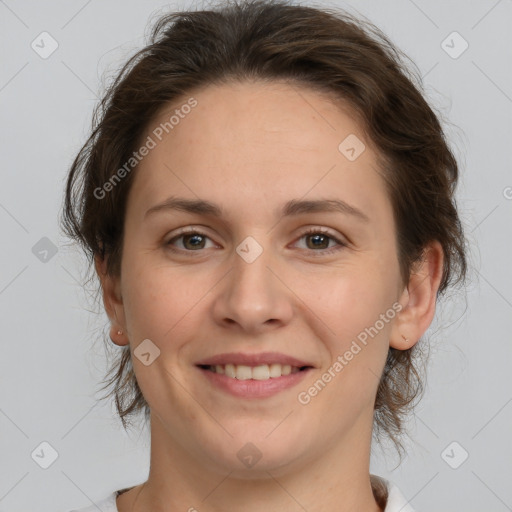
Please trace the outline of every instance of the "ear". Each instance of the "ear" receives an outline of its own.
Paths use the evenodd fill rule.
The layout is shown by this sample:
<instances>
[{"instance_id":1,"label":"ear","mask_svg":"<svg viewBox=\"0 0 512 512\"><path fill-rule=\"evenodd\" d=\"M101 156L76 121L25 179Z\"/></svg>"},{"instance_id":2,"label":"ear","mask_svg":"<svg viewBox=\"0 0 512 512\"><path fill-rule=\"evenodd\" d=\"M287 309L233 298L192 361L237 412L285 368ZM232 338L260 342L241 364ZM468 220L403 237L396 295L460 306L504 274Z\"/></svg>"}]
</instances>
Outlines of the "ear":
<instances>
[{"instance_id":1,"label":"ear","mask_svg":"<svg viewBox=\"0 0 512 512\"><path fill-rule=\"evenodd\" d=\"M426 246L421 261L417 263L411 273L408 285L404 290L399 300L402 307L393 325L391 333L390 346L400 350L407 350L416 344L429 327L434 317L436 305L437 293L442 278L444 257L444 253L441 244L435 239Z\"/></svg>"},{"instance_id":2,"label":"ear","mask_svg":"<svg viewBox=\"0 0 512 512\"><path fill-rule=\"evenodd\" d=\"M101 283L103 300L105 310L111 322L110 331L110 337L113 343L121 346L129 344L127 333L125 317L120 287L120 278L113 276L107 274L107 257L102 258L98 255L94 256L95 264L95 268ZM121 334L117 333L121 330Z\"/></svg>"}]
</instances>

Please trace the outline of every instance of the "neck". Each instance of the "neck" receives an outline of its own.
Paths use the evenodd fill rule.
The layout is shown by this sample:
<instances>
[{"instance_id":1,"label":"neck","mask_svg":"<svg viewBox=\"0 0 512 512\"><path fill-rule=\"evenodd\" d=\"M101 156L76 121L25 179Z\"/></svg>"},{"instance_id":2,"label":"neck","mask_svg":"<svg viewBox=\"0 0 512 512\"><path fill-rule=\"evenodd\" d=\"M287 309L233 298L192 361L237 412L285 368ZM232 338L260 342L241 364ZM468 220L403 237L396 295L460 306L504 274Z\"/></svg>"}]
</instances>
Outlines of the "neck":
<instances>
[{"instance_id":1,"label":"neck","mask_svg":"<svg viewBox=\"0 0 512 512\"><path fill-rule=\"evenodd\" d=\"M314 458L294 459L278 467L257 469L259 464L254 465L249 474L214 466L196 458L184 447L170 439L169 435L158 418L151 416L151 467L147 482L120 496L117 502L119 512L138 512L144 510L163 512L178 510L209 512L219 512L229 510L243 510L247 512L261 512L262 503L270 510L289 512L304 510L311 512L329 511L344 512L381 512L385 508L386 490L380 481L370 476L369 467L371 436L371 421L360 421L345 437L344 442L331 446L323 453L315 453Z\"/></svg>"}]
</instances>

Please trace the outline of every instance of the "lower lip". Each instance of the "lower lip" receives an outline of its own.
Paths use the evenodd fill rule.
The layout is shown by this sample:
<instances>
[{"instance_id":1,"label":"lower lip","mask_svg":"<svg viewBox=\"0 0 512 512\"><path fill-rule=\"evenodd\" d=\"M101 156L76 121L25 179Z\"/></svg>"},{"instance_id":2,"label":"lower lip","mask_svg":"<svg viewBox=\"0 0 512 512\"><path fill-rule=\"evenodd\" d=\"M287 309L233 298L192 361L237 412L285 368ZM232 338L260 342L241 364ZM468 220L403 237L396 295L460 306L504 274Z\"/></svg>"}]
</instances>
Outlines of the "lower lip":
<instances>
[{"instance_id":1,"label":"lower lip","mask_svg":"<svg viewBox=\"0 0 512 512\"><path fill-rule=\"evenodd\" d=\"M241 380L198 367L199 369L213 385L230 394L237 397L248 398L267 398L296 385L311 371L308 369L284 376L262 380L249 379L245 380Z\"/></svg>"}]
</instances>

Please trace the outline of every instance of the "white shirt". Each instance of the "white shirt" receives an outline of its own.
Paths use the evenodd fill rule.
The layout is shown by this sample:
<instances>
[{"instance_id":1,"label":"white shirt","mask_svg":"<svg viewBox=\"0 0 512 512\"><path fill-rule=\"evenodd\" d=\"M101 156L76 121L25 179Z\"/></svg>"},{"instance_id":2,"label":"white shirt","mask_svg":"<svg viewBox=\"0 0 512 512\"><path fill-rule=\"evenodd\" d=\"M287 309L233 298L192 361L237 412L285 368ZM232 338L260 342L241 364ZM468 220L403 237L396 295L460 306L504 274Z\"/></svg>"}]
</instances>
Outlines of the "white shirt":
<instances>
[{"instance_id":1,"label":"white shirt","mask_svg":"<svg viewBox=\"0 0 512 512\"><path fill-rule=\"evenodd\" d=\"M408 502L397 487L391 482L381 477L378 477L386 486L388 490L388 498L384 512L414 512L413 508L408 503ZM100 501L88 507L77 510L72 510L69 512L98 512L98 509L104 512L118 512L116 504L116 499L119 491L115 491L107 497Z\"/></svg>"}]
</instances>

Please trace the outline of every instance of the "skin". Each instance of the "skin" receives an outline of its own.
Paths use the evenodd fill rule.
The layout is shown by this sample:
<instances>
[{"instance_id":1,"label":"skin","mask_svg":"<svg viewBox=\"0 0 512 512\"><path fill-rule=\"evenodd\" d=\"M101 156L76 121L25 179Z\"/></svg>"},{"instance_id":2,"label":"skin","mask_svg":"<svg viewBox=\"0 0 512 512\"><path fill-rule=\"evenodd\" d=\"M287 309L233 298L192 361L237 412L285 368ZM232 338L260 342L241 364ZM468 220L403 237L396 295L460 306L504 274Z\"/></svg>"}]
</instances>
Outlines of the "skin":
<instances>
[{"instance_id":1,"label":"skin","mask_svg":"<svg viewBox=\"0 0 512 512\"><path fill-rule=\"evenodd\" d=\"M389 347L406 350L416 343L432 322L444 257L439 242L432 242L406 286L400 279L392 207L377 167L376 155L353 115L321 93L283 83L241 83L211 86L194 94L199 104L139 163L127 203L121 278L105 275L106 261L95 260L103 289L104 305L111 321L111 339L120 346L130 344L135 375L151 410L151 466L148 481L117 497L120 512L194 510L209 512L278 510L285 511L379 511L370 486L369 465L374 401ZM255 352L277 351L308 361L316 368L297 386L265 399L236 398L210 385L194 364L201 359L223 352ZM395 304L402 308L306 406L297 401L298 392L309 389L359 335ZM290 199L341 199L363 211L370 218L368 223L341 212L315 212L287 218L275 214ZM177 211L162 212L143 218L146 210L170 196L211 200L223 209L222 218ZM366 150L352 163L338 149L339 143L352 133L366 144ZM249 264L234 250L249 235L263 247L262 255ZM159 348L160 356L147 367L132 352L146 338ZM250 441L263 455L253 468L244 467L236 453ZM186 102L187 98L168 106L149 124L145 137L176 108ZM320 239L320 249L304 232L309 228L321 228L334 238ZM206 237L194 240L178 238L178 228L193 226Z\"/></svg>"}]
</instances>

